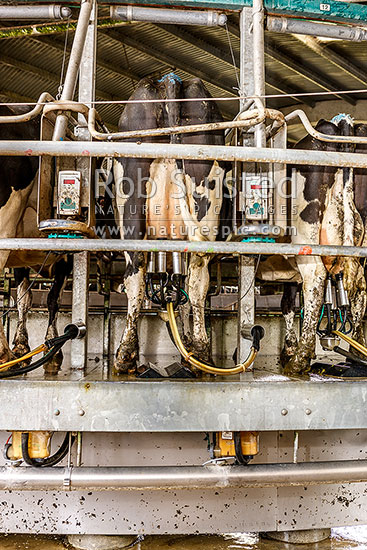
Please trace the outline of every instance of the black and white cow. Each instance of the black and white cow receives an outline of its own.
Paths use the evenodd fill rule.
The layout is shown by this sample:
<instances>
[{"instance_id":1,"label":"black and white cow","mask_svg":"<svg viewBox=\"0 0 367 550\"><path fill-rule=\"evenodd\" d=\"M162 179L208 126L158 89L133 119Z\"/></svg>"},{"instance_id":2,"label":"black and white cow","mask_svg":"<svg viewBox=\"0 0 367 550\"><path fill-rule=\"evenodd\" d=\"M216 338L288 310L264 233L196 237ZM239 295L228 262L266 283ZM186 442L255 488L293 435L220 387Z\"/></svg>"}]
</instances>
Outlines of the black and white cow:
<instances>
[{"instance_id":1,"label":"black and white cow","mask_svg":"<svg viewBox=\"0 0 367 550\"><path fill-rule=\"evenodd\" d=\"M366 246L367 198L367 171L345 168L310 166L296 167L296 202L297 212L292 222L296 229L296 235L292 237L292 242L302 244L322 244L352 246ZM362 321L366 308L366 282L362 265L358 259L348 258L335 258L301 255L296 258L297 267L301 275L303 284L304 304L303 324L299 342L293 325L295 300L297 285L293 284L287 286L282 302L282 308L286 323L286 338L283 356L286 360L285 372L290 375L306 373L310 367L310 362L315 353L317 327L324 294L324 288L327 272L334 275L344 272L344 284L349 296L352 318L354 327L352 336L363 344L364 340ZM353 127L353 120L347 115L339 115L330 122L321 120L315 128L322 133L336 136L345 135L367 135L367 126L363 124ZM352 150L351 146L335 142L324 142L308 136L297 144L298 148L303 149L327 151L341 151ZM366 150L367 146L357 146L355 151L360 153Z\"/></svg>"},{"instance_id":2,"label":"black and white cow","mask_svg":"<svg viewBox=\"0 0 367 550\"><path fill-rule=\"evenodd\" d=\"M221 238L230 200L225 191L225 167L216 161L155 159L120 158L114 165L114 176L116 200L116 218L120 227L121 239L162 239L215 240ZM171 72L158 81L147 78L140 82L131 98L141 102L127 104L119 122L119 130L124 131L215 122L223 120L218 108L214 101L206 101L210 96L201 80L193 79L184 82ZM124 280L124 285L128 300L128 308L126 325L116 357L115 368L119 373L135 369L138 357L138 342L137 323L145 292L146 257L142 252L126 253L127 268ZM209 255L192 254L190 259L188 279L188 290L193 316L193 323L190 341L192 351L202 358L209 358L209 344L204 319L204 307L209 284ZM224 145L224 134L221 130L156 138L145 138L140 141L170 143ZM197 101L147 102L149 100L184 99L201 98ZM184 330L187 343L190 330L187 315Z\"/></svg>"},{"instance_id":3,"label":"black and white cow","mask_svg":"<svg viewBox=\"0 0 367 550\"><path fill-rule=\"evenodd\" d=\"M13 344L13 349L11 350L5 336L2 323L0 320L0 363L4 363L29 351L26 317L32 301L31 291L29 287L29 267L37 269L44 265L43 274L54 275L54 282L48 297L49 322L47 330L46 338L51 338L57 336L56 318L58 309L58 300L66 278L71 270L71 261L51 254L45 262L45 253L32 251L8 251L0 250L0 271L7 267L14 267L17 287L17 305L19 318ZM38 157L0 157L0 238L34 238L40 236L37 224L37 183ZM25 123L12 123L0 124L0 140L38 140L40 136L40 117ZM24 113L26 109L20 107L0 105L0 116L12 116ZM62 360L62 353L58 353L45 368L50 371L58 370Z\"/></svg>"}]
</instances>

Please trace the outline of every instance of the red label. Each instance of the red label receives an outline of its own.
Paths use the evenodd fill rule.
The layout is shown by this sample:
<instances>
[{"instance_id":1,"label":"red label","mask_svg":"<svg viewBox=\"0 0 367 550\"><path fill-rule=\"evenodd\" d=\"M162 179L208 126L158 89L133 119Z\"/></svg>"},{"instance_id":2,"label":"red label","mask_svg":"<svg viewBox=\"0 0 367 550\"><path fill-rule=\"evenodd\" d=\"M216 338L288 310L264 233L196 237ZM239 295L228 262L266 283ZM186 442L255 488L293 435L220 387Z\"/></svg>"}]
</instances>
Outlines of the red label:
<instances>
[{"instance_id":1,"label":"red label","mask_svg":"<svg viewBox=\"0 0 367 550\"><path fill-rule=\"evenodd\" d=\"M71 179L66 179L68 180L64 180L64 184L69 185L73 185L75 184L75 180Z\"/></svg>"},{"instance_id":2,"label":"red label","mask_svg":"<svg viewBox=\"0 0 367 550\"><path fill-rule=\"evenodd\" d=\"M312 254L312 247L308 246L305 246L301 247L298 253L298 255L308 255Z\"/></svg>"}]
</instances>

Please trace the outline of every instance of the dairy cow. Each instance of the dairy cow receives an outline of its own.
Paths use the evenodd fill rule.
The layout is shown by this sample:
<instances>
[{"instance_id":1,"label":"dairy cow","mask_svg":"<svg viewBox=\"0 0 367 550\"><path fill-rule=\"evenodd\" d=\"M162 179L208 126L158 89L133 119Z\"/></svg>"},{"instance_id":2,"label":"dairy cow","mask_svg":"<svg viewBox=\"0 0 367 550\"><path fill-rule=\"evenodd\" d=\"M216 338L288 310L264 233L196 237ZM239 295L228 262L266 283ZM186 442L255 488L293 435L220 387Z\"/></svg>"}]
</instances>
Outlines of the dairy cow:
<instances>
[{"instance_id":1,"label":"dairy cow","mask_svg":"<svg viewBox=\"0 0 367 550\"><path fill-rule=\"evenodd\" d=\"M48 297L49 320L46 338L51 338L57 336L56 320L60 293L67 277L71 270L71 261L51 254L46 256L44 252L28 251L8 251L0 250L0 271L7 267L14 267L17 290L17 305L19 317L13 343L11 350L4 333L3 325L0 320L0 363L4 363L29 351L28 336L26 324L27 314L32 302L29 278L30 266L36 270L43 266L42 274L54 276L54 282ZM40 236L37 224L37 185L38 157L0 157L0 238L34 238ZM36 118L26 123L12 123L0 124L0 140L38 140L40 135L40 119ZM0 116L13 116L26 112L23 107L0 105ZM62 359L62 353L58 352L48 364L46 368L51 371L59 369Z\"/></svg>"},{"instance_id":2,"label":"dairy cow","mask_svg":"<svg viewBox=\"0 0 367 550\"><path fill-rule=\"evenodd\" d=\"M222 238L230 200L225 192L225 167L217 161L187 160L121 158L116 160L113 168L116 203L116 217L122 239L168 239L213 240ZM183 81L171 73L159 80L143 79L130 99L139 101L127 104L119 122L119 130L123 131L205 123L222 121L216 102L206 100L210 96L203 83L198 79ZM128 309L125 329L116 355L115 368L119 373L135 369L138 357L138 342L137 323L145 292L146 257L142 252L126 253L127 268L124 278L124 286L128 300ZM188 292L192 309L193 321L190 342L191 350L201 358L209 358L209 344L204 319L204 306L209 284L208 255L192 254L190 260L188 276ZM220 131L205 132L143 139L141 141L170 143L224 145L224 133ZM187 343L190 330L188 316L186 316L184 331ZM200 98L196 101L181 101L189 98ZM164 102L165 98L178 101Z\"/></svg>"},{"instance_id":3,"label":"dairy cow","mask_svg":"<svg viewBox=\"0 0 367 550\"><path fill-rule=\"evenodd\" d=\"M367 237L366 232L367 210L367 179L365 171L348 168L309 166L296 166L296 204L297 211L292 223L297 230L292 242L303 244L326 244L352 246L365 246ZM315 355L316 334L321 308L323 302L325 281L328 273L334 275L343 273L344 284L349 296L353 326L353 337L363 344L364 340L362 321L366 308L366 283L363 266L359 260L354 258L316 257L301 255L296 258L297 266L302 278L304 301L303 323L299 342L293 325L295 300L297 284L288 284L282 302L282 308L286 321L286 338L283 356L286 374L301 374L309 371L311 358ZM345 135L367 135L367 126L363 124L353 126L353 121L348 115L339 115L330 122L321 120L315 128L320 132L334 136ZM308 136L296 145L301 149L328 151L343 151L352 150L351 146L335 142L324 142ZM366 146L358 145L354 151L362 153L366 151Z\"/></svg>"}]
</instances>

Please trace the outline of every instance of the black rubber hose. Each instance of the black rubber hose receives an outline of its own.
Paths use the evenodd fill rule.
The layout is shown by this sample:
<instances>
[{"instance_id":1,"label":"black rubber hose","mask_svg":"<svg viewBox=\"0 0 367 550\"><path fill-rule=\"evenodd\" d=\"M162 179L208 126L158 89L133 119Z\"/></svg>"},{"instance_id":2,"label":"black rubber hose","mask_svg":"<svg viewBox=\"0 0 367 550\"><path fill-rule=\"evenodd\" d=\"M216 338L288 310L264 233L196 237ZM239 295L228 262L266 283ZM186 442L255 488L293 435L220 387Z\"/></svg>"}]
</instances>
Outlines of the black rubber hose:
<instances>
[{"instance_id":1,"label":"black rubber hose","mask_svg":"<svg viewBox=\"0 0 367 550\"><path fill-rule=\"evenodd\" d=\"M260 325L254 325L251 330L252 342L252 347L258 352L260 348L260 342L263 337L264 337L265 333L265 332L264 328Z\"/></svg>"},{"instance_id":2,"label":"black rubber hose","mask_svg":"<svg viewBox=\"0 0 367 550\"><path fill-rule=\"evenodd\" d=\"M37 467L49 467L53 466L57 464L67 455L69 448L69 433L67 433L60 447L56 453L49 457L42 459L34 459L29 456L28 446L29 442L29 432L24 432L21 437L22 453L24 462L30 466ZM71 447L75 440L75 436L71 436Z\"/></svg>"},{"instance_id":3,"label":"black rubber hose","mask_svg":"<svg viewBox=\"0 0 367 550\"><path fill-rule=\"evenodd\" d=\"M334 346L333 351L345 357L354 363L358 365L362 365L367 367L367 361L361 359L357 356L350 352L349 352L338 346Z\"/></svg>"},{"instance_id":4,"label":"black rubber hose","mask_svg":"<svg viewBox=\"0 0 367 550\"><path fill-rule=\"evenodd\" d=\"M234 437L235 453L236 459L239 464L244 465L248 465L249 461L254 457L251 455L243 455L241 441L241 433L239 432L233 432Z\"/></svg>"},{"instance_id":5,"label":"black rubber hose","mask_svg":"<svg viewBox=\"0 0 367 550\"><path fill-rule=\"evenodd\" d=\"M22 375L32 371L38 368L44 364L56 354L63 346L64 342L63 342L56 345L49 350L42 358L28 366L23 368L17 369L12 370L10 369L4 372L0 372L0 379L9 378Z\"/></svg>"}]
</instances>

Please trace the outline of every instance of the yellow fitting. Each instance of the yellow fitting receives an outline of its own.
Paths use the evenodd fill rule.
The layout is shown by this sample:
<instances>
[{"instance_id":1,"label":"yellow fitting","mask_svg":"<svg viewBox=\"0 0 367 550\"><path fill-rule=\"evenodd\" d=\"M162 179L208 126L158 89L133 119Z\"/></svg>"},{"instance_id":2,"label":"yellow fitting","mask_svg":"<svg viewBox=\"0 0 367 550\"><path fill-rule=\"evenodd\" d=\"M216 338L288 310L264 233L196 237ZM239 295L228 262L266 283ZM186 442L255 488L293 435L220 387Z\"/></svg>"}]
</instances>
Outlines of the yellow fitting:
<instances>
[{"instance_id":1,"label":"yellow fitting","mask_svg":"<svg viewBox=\"0 0 367 550\"><path fill-rule=\"evenodd\" d=\"M214 454L215 458L220 458L224 457L235 456L234 432L217 432L216 442L216 446L214 450ZM250 431L248 432L240 432L242 453L246 456L254 456L258 454L259 450L259 432L254 432Z\"/></svg>"},{"instance_id":2,"label":"yellow fitting","mask_svg":"<svg viewBox=\"0 0 367 550\"><path fill-rule=\"evenodd\" d=\"M50 456L50 445L52 432L46 431L40 431L38 432L29 432L28 450L30 458L46 458ZM12 433L12 443L8 450L8 458L12 460L18 460L23 458L22 453L21 437L23 432L16 431Z\"/></svg>"}]
</instances>

